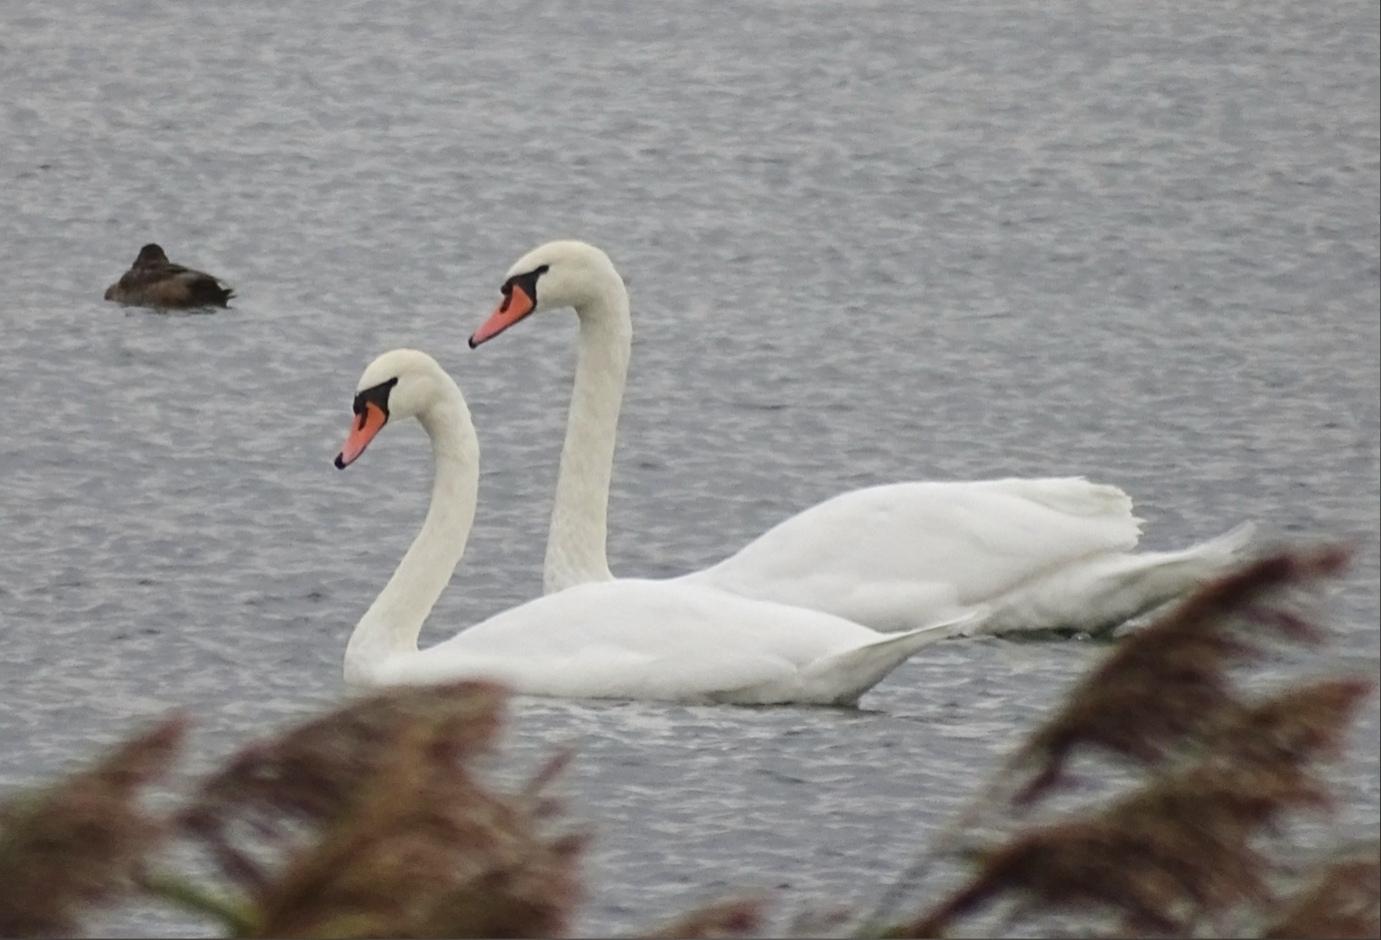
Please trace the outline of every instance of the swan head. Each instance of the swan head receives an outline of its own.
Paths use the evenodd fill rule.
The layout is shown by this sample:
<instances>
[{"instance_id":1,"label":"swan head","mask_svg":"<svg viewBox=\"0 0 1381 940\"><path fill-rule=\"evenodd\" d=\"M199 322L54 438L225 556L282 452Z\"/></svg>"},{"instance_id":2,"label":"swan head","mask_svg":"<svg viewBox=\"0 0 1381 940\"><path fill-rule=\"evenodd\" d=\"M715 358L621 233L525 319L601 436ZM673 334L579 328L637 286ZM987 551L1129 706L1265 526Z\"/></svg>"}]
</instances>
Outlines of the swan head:
<instances>
[{"instance_id":1,"label":"swan head","mask_svg":"<svg viewBox=\"0 0 1381 940\"><path fill-rule=\"evenodd\" d=\"M414 349L395 349L379 356L366 367L357 385L353 405L354 418L346 442L335 459L336 468L343 469L358 459L377 434L391 421L416 417L422 418L456 386L437 362L428 354Z\"/></svg>"},{"instance_id":2,"label":"swan head","mask_svg":"<svg viewBox=\"0 0 1381 940\"><path fill-rule=\"evenodd\" d=\"M622 290L623 282L606 253L591 244L574 240L560 240L546 243L527 253L510 267L501 288L502 297L497 307L469 340L470 348L475 348L533 313L569 307L579 309L592 305L612 283Z\"/></svg>"}]
</instances>

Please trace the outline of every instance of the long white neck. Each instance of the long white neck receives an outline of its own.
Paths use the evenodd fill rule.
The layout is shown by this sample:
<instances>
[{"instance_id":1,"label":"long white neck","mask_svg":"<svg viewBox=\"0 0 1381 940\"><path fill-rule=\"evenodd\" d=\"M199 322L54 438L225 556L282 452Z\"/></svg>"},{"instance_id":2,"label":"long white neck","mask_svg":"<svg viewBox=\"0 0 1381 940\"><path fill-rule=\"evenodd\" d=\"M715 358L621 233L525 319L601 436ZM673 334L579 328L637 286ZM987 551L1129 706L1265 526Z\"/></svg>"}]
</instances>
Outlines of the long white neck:
<instances>
[{"instance_id":1,"label":"long white neck","mask_svg":"<svg viewBox=\"0 0 1381 940\"><path fill-rule=\"evenodd\" d=\"M612 579L606 550L607 510L619 416L631 348L631 325L628 296L620 278L613 270L591 300L575 309L580 321L578 358L544 565L544 592L552 593L577 584Z\"/></svg>"},{"instance_id":2,"label":"long white neck","mask_svg":"<svg viewBox=\"0 0 1381 940\"><path fill-rule=\"evenodd\" d=\"M475 515L478 481L478 444L467 406L453 384L447 392L453 392L418 417L431 439L434 462L434 478L429 508L421 529L389 581L358 623L347 645L344 668L347 684L370 684L391 657L417 651L417 641L425 619L448 583L462 556Z\"/></svg>"}]
</instances>

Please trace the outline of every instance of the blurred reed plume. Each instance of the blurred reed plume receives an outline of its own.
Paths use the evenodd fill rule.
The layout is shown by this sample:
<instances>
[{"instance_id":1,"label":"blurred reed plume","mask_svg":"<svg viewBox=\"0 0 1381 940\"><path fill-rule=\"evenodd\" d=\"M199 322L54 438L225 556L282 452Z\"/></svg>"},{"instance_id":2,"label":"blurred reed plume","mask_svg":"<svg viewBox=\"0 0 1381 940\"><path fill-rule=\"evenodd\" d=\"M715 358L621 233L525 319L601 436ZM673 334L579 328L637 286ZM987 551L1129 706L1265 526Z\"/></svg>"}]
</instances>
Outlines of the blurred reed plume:
<instances>
[{"instance_id":1,"label":"blurred reed plume","mask_svg":"<svg viewBox=\"0 0 1381 940\"><path fill-rule=\"evenodd\" d=\"M90 769L72 775L46 789L12 796L0 806L0 936L70 935L77 932L86 908L121 896L132 890L139 865L169 832L166 821L140 805L146 787L165 773L185 732L182 721L175 718L123 743Z\"/></svg>"},{"instance_id":2,"label":"blurred reed plume","mask_svg":"<svg viewBox=\"0 0 1381 940\"><path fill-rule=\"evenodd\" d=\"M499 794L479 783L466 763L492 745L507 695L493 684L466 682L437 687L404 689L373 695L275 738L245 748L205 782L180 821L208 847L239 894L239 931L277 937L391 936L531 936L563 933L580 894L577 862L585 838L575 835L549 835L544 832L555 808L534 785L517 794ZM252 832L252 849L235 845L235 831Z\"/></svg>"},{"instance_id":3,"label":"blurred reed plume","mask_svg":"<svg viewBox=\"0 0 1381 940\"><path fill-rule=\"evenodd\" d=\"M559 765L554 763L518 794L502 794L481 783L467 765L493 743L507 694L489 683L464 682L377 694L239 751L203 782L180 811L158 816L139 807L144 790L163 779L183 734L182 722L169 722L127 742L94 767L35 794L9 799L0 813L0 933L11 937L77 933L86 907L136 893L179 905L217 921L229 935L293 937L433 936L532 936L564 933L580 896L578 863L584 836L547 832L556 807L540 790ZM154 868L153 850L177 835L213 858L222 878L195 880Z\"/></svg>"},{"instance_id":4,"label":"blurred reed plume","mask_svg":"<svg viewBox=\"0 0 1381 940\"><path fill-rule=\"evenodd\" d=\"M716 938L754 936L759 934L764 925L765 900L760 898L740 898L710 904L679 917L643 935L651 940L678 940L682 938Z\"/></svg>"},{"instance_id":5,"label":"blurred reed plume","mask_svg":"<svg viewBox=\"0 0 1381 940\"><path fill-rule=\"evenodd\" d=\"M1302 612L1309 588L1344 568L1347 552L1323 548L1277 553L1211 583L1117 647L1076 685L922 858L963 857L968 874L905 919L891 916L902 894L923 886L927 863L912 868L856 934L935 938L966 927L1027 935L1041 931L1167 936L1358 937L1381 933L1381 846L1373 840L1304 864L1290 840L1291 824L1301 812L1327 810L1332 795L1320 767L1343 750L1350 721L1374 688L1372 677L1298 678L1267 693L1245 693L1236 679L1278 643L1322 643L1327 634ZM168 773L186 729L176 718L130 739L87 770L0 803L0 936L77 935L94 907L133 900L178 905L234 936L318 937L549 936L569 934L582 894L580 867L587 838L561 824L560 804L546 793L570 755L559 754L513 793L484 782L475 760L495 748L508 697L500 687L482 682L459 682L378 693L240 749L178 801L169 800ZM768 930L764 899L742 896L664 920L643 937L748 937ZM1112 758L1118 771L1080 778L1079 761ZM830 920L797 930L843 931L847 919L833 906ZM157 787L171 809L151 810L146 797ZM194 853L197 863L172 863L173 851Z\"/></svg>"},{"instance_id":6,"label":"blurred reed plume","mask_svg":"<svg viewBox=\"0 0 1381 940\"><path fill-rule=\"evenodd\" d=\"M1287 880L1283 861L1264 849L1266 837L1280 832L1292 811L1326 808L1331 798L1317 762L1339 756L1353 714L1374 689L1372 678L1342 677L1295 684L1265 699L1248 698L1229 671L1256 659L1272 641L1319 643L1327 634L1298 611L1299 592L1344 569L1349 553L1335 546L1264 557L1208 585L1117 647L1068 694L1053 716L1028 738L950 835L1002 818L1009 834L976 849L975 872L956 889L890 932L897 936L937 937L999 898L1027 916L1042 910L1081 913L1081 922L1118 918L1110 928L1123 935L1264 935L1280 904L1276 886ZM1076 756L1111 755L1143 773L1132 789L1022 828L1021 821L1067 780ZM1305 892L1281 919L1296 936L1333 936L1348 923L1376 935L1377 882L1373 878L1353 921L1329 920L1316 892Z\"/></svg>"},{"instance_id":7,"label":"blurred reed plume","mask_svg":"<svg viewBox=\"0 0 1381 940\"><path fill-rule=\"evenodd\" d=\"M1293 896L1279 904L1262 935L1268 938L1324 937L1333 938L1373 938L1381 934L1381 894L1377 887L1381 880L1381 845L1373 842L1320 867L1310 883Z\"/></svg>"},{"instance_id":8,"label":"blurred reed plume","mask_svg":"<svg viewBox=\"0 0 1381 940\"><path fill-rule=\"evenodd\" d=\"M1057 783L1070 758L1079 750L1101 750L1150 767L1214 733L1216 726L1240 720L1246 708L1228 673L1229 665L1256 657L1264 644L1274 638L1315 644L1325 633L1290 607L1290 592L1344 570L1349 552L1332 546L1311 551L1287 552L1262 558L1204 586L1155 622L1128 637L1068 694L1058 712L1030 737L1011 762L1012 770L1029 770L1032 776L1010 796L1018 804L1033 802Z\"/></svg>"},{"instance_id":9,"label":"blurred reed plume","mask_svg":"<svg viewBox=\"0 0 1381 940\"><path fill-rule=\"evenodd\" d=\"M178 809L158 814L141 806L147 791L165 780L185 731L182 720L170 720L116 748L95 766L39 791L10 797L0 808L0 936L76 935L93 907L135 897L175 905L216 923L226 935L245 937L505 937L565 935L582 896L578 865L587 840L583 834L559 831L559 804L543 792L570 756L560 753L515 793L502 793L480 781L472 761L492 748L500 729L508 693L489 682L458 682L377 693L239 750L200 783ZM761 900L739 900L706 906L669 922L650 936L744 936L761 923ZM206 855L214 874L193 877L161 867L156 851L175 838Z\"/></svg>"}]
</instances>

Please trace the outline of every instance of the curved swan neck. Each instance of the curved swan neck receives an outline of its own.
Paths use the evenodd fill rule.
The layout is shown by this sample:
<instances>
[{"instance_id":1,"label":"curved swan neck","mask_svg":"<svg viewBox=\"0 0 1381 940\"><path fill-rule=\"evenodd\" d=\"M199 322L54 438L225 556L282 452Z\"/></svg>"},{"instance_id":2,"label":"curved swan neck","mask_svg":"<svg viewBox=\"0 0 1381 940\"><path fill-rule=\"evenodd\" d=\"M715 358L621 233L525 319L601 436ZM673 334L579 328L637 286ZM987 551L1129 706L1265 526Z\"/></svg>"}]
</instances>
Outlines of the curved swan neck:
<instances>
[{"instance_id":1,"label":"curved swan neck","mask_svg":"<svg viewBox=\"0 0 1381 940\"><path fill-rule=\"evenodd\" d=\"M345 678L348 683L367 682L391 657L417 651L417 642L425 619L447 584L461 559L475 515L478 480L478 444L467 406L453 383L444 398L418 417L432 442L434 477L430 503L422 527L389 581L355 627L345 654Z\"/></svg>"},{"instance_id":2,"label":"curved swan neck","mask_svg":"<svg viewBox=\"0 0 1381 940\"><path fill-rule=\"evenodd\" d=\"M578 357L544 564L544 592L552 593L576 584L613 579L607 561L606 536L607 506L613 466L618 421L631 348L631 322L628 296L619 276L610 269L610 276L591 300L575 308L579 318Z\"/></svg>"}]
</instances>

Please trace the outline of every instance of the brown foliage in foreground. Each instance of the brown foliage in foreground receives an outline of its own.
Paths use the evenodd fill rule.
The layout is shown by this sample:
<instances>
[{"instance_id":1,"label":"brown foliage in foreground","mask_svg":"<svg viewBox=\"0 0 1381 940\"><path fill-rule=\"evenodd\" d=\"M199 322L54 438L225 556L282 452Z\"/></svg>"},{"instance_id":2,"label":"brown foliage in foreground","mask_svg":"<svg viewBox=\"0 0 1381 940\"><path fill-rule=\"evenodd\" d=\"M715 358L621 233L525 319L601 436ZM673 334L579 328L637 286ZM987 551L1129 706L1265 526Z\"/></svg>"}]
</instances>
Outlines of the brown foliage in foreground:
<instances>
[{"instance_id":1,"label":"brown foliage in foreground","mask_svg":"<svg viewBox=\"0 0 1381 940\"><path fill-rule=\"evenodd\" d=\"M1236 720L1244 707L1227 671L1232 662L1252 659L1272 638L1314 643L1323 639L1322 631L1285 605L1283 594L1342 571L1349 555L1342 549L1330 547L1309 552L1283 553L1257 560L1201 588L1163 617L1127 638L1068 694L1060 710L1033 735L1015 758L1035 771L1033 778L1012 797L1017 804L1033 802L1057 784L1068 760L1078 751L1101 749L1145 766L1154 766L1185 745L1213 733L1216 726Z\"/></svg>"},{"instance_id":2,"label":"brown foliage in foreground","mask_svg":"<svg viewBox=\"0 0 1381 940\"><path fill-rule=\"evenodd\" d=\"M167 834L165 821L144 809L138 802L144 789L167 770L184 733L183 723L175 718L125 742L88 770L76 773L43 791L11 798L0 807L0 936L23 936L76 933L84 907L110 900L132 889L136 868Z\"/></svg>"},{"instance_id":3,"label":"brown foliage in foreground","mask_svg":"<svg viewBox=\"0 0 1381 940\"><path fill-rule=\"evenodd\" d=\"M1363 940L1381 935L1381 892L1377 889L1381 879L1381 847L1373 843L1361 854L1325 865L1308 886L1282 904L1262 935L1268 938L1320 937Z\"/></svg>"},{"instance_id":4,"label":"brown foliage in foreground","mask_svg":"<svg viewBox=\"0 0 1381 940\"><path fill-rule=\"evenodd\" d=\"M408 689L371 696L272 740L247 748L205 783L182 820L212 848L226 872L246 894L253 934L280 937L393 936L527 936L563 933L579 896L577 861L584 839L571 835L546 837L542 827L550 807L536 794L500 795L479 784L464 763L492 744L506 695L499 688L482 683L460 683L441 689ZM237 848L228 833L244 822L254 825L256 854ZM257 861L268 845L277 848L277 865Z\"/></svg>"},{"instance_id":5,"label":"brown foliage in foreground","mask_svg":"<svg viewBox=\"0 0 1381 940\"><path fill-rule=\"evenodd\" d=\"M1298 684L1260 702L1248 699L1233 681L1228 669L1256 659L1269 641L1320 643L1325 633L1290 606L1291 595L1344 568L1347 552L1326 548L1265 557L1202 588L1175 609L1124 642L1071 691L1055 714L1021 746L1007 766L1018 785L990 788L970 818L1007 809L1015 820L1058 788L1076 754L1110 754L1141 768L1147 775L1133 790L1050 822L1029 826L980 851L975 872L962 885L891 933L899 936L936 937L1000 897L1010 897L1027 913L1039 910L1115 913L1120 934L1189 935L1209 930L1234 936L1249 928L1259 935L1279 902L1274 895L1283 871L1261 847L1265 836L1279 831L1291 812L1328 807L1330 789L1318 773L1317 761L1339 756L1349 723L1374 686L1370 678L1338 678ZM1306 904L1307 893L1285 921L1297 936L1332 935L1322 903ZM1373 908L1370 931L1381 928Z\"/></svg>"},{"instance_id":6,"label":"brown foliage in foreground","mask_svg":"<svg viewBox=\"0 0 1381 940\"><path fill-rule=\"evenodd\" d=\"M559 826L558 807L543 791L564 761L556 759L516 793L501 792L481 780L472 764L494 746L507 696L487 683L462 682L378 693L240 750L170 813L145 808L146 791L164 780L185 731L180 720L166 722L124 743L90 769L0 804L0 936L76 934L90 907L140 895L194 910L234 936L328 937L531 936L567 933L581 897L579 867L586 839ZM968 878L898 925L875 913L862 933L925 937L944 935L1007 900L1024 915L1056 910L1089 930L1153 935L1376 936L1381 930L1381 849L1374 844L1301 872L1280 858L1280 836L1295 813L1327 809L1331 796L1318 764L1339 755L1350 720L1372 691L1372 679L1337 677L1295 683L1265 698L1247 697L1230 672L1251 664L1273 642L1321 642L1325 635L1292 605L1299 591L1342 569L1347 553L1330 548L1269 556L1213 583L1113 650L1037 729L959 823L1003 817L1009 834L979 850ZM1073 776L1072 761L1083 755L1109 755L1141 773L1134 786L1049 819L1029 820ZM764 931L765 902L754 897L708 905L644 934L653 937L741 937ZM216 877L196 882L156 867L162 847L176 838L210 859Z\"/></svg>"},{"instance_id":7,"label":"brown foliage in foreground","mask_svg":"<svg viewBox=\"0 0 1381 940\"><path fill-rule=\"evenodd\" d=\"M751 936L756 935L762 930L765 901L755 898L742 898L711 904L681 916L644 935L651 940L678 940L682 938L717 938Z\"/></svg>"},{"instance_id":8,"label":"brown foliage in foreground","mask_svg":"<svg viewBox=\"0 0 1381 940\"><path fill-rule=\"evenodd\" d=\"M546 833L554 807L534 786L516 794L501 794L479 782L466 763L492 744L507 694L492 684L465 682L424 689L402 689L364 698L268 740L246 746L204 782L183 810L171 817L154 816L139 807L139 797L167 770L182 734L181 723L168 723L123 745L97 766L38 794L6 803L0 837L0 933L7 935L75 933L83 907L140 889L217 919L233 935L290 937L441 936L527 936L563 933L580 896L578 865L583 836ZM175 833L202 847L218 864L225 879L210 887L146 869L159 840Z\"/></svg>"}]
</instances>

